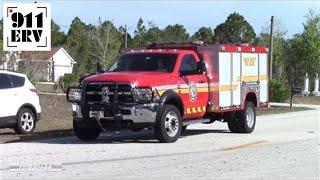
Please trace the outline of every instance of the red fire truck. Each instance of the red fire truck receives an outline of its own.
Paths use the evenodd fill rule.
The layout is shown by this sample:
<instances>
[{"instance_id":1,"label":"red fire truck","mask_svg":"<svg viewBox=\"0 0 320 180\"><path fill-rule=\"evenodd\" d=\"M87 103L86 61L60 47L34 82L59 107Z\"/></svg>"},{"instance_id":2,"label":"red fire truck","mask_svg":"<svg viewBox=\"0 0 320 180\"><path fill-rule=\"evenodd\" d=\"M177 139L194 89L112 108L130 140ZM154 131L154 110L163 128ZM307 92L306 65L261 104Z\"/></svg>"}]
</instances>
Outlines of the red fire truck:
<instances>
[{"instance_id":1,"label":"red fire truck","mask_svg":"<svg viewBox=\"0 0 320 180\"><path fill-rule=\"evenodd\" d=\"M152 128L160 142L175 142L189 124L198 123L211 123L217 120L227 123L231 132L242 133L251 133L254 129L256 121L255 107L268 107L267 49L262 47L254 47L247 45L236 45L232 44L220 45L204 45L200 43L155 43L148 45L145 49L131 50L125 53L105 72L92 75L82 78L78 87L69 88L67 94L67 100L73 104L73 126L75 134L80 140L93 140L97 138L102 130L121 129L131 129L136 131L146 128Z\"/></svg>"}]
</instances>

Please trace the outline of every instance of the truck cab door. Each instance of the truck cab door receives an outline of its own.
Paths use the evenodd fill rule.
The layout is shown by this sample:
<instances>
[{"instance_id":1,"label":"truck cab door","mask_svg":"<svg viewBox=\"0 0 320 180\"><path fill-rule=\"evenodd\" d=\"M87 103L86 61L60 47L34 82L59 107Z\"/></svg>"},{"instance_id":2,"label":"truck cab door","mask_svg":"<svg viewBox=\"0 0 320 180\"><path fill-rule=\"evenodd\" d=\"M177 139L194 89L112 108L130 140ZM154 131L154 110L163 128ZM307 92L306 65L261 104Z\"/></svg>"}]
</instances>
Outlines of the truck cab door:
<instances>
[{"instance_id":1,"label":"truck cab door","mask_svg":"<svg viewBox=\"0 0 320 180\"><path fill-rule=\"evenodd\" d=\"M205 114L208 101L208 83L206 75L202 73L184 73L187 72L197 72L197 63L200 60L193 54L184 54L181 60L179 71L179 76L177 84L178 86L178 93L183 101L184 109L184 119L200 118Z\"/></svg>"}]
</instances>

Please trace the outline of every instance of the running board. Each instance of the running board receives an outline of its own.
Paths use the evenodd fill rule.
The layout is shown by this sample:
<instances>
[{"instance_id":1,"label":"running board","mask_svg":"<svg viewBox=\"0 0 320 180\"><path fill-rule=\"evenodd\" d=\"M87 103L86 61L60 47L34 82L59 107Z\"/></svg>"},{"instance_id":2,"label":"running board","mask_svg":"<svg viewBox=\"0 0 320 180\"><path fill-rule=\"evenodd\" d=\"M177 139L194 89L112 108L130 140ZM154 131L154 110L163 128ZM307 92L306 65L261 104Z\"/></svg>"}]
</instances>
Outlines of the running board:
<instances>
[{"instance_id":1,"label":"running board","mask_svg":"<svg viewBox=\"0 0 320 180\"><path fill-rule=\"evenodd\" d=\"M198 119L194 120L187 120L183 121L183 126L190 125L190 124L205 123L211 122L211 120L209 119Z\"/></svg>"}]
</instances>

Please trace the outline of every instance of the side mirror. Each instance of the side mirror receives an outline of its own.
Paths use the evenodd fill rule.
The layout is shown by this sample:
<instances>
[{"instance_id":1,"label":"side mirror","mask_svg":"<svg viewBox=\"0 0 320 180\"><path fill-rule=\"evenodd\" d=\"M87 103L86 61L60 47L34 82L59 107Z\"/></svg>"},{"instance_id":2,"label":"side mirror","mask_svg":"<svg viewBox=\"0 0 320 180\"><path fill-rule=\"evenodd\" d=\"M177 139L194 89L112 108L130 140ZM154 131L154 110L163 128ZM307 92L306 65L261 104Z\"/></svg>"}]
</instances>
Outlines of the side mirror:
<instances>
[{"instance_id":1,"label":"side mirror","mask_svg":"<svg viewBox=\"0 0 320 180\"><path fill-rule=\"evenodd\" d=\"M69 87L67 90L66 94L66 98L68 102L75 103L77 103L81 101L82 91L82 90L76 87Z\"/></svg>"},{"instance_id":2,"label":"side mirror","mask_svg":"<svg viewBox=\"0 0 320 180\"><path fill-rule=\"evenodd\" d=\"M200 74L201 73L206 72L206 65L204 61L201 61L197 62L197 68Z\"/></svg>"}]
</instances>

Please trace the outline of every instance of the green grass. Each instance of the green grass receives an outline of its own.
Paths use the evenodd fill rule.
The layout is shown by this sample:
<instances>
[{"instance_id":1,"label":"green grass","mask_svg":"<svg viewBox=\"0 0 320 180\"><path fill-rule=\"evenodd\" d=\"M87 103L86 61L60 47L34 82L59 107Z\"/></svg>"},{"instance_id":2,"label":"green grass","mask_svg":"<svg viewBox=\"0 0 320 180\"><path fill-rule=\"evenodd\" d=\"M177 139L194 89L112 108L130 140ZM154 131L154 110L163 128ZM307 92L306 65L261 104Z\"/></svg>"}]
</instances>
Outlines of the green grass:
<instances>
[{"instance_id":1,"label":"green grass","mask_svg":"<svg viewBox=\"0 0 320 180\"><path fill-rule=\"evenodd\" d=\"M54 85L52 84L44 84L36 83L34 84L38 91L45 92L54 92Z\"/></svg>"},{"instance_id":2,"label":"green grass","mask_svg":"<svg viewBox=\"0 0 320 180\"><path fill-rule=\"evenodd\" d=\"M54 90L54 84L48 84L34 83L34 85L37 89L39 92L47 92L52 93L56 92ZM62 91L59 87L58 89L58 93L62 93Z\"/></svg>"}]
</instances>

